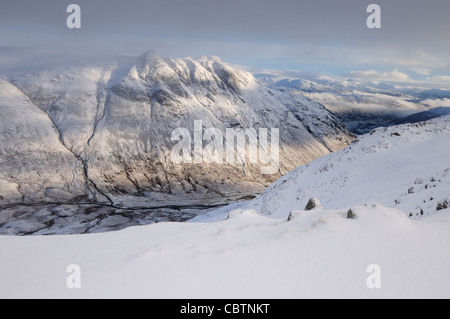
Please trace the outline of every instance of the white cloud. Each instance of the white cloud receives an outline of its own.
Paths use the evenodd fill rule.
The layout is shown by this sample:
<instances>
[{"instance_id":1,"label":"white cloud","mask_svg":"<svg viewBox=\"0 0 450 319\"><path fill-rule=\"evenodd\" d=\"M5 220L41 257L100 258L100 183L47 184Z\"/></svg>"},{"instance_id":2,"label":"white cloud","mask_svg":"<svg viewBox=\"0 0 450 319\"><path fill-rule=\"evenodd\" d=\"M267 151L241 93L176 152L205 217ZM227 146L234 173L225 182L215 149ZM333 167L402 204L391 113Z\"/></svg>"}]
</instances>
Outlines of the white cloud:
<instances>
[{"instance_id":1,"label":"white cloud","mask_svg":"<svg viewBox=\"0 0 450 319\"><path fill-rule=\"evenodd\" d=\"M389 58L383 57L381 58L375 59L371 62L375 64L386 65L394 65L412 67L416 67L421 66L423 65L423 61L418 60L414 59L403 59L398 57L396 58Z\"/></svg>"},{"instance_id":2,"label":"white cloud","mask_svg":"<svg viewBox=\"0 0 450 319\"><path fill-rule=\"evenodd\" d=\"M368 81L376 81L399 82L414 82L406 73L400 72L397 68L391 72L379 72L375 70L356 71L352 71L348 74L345 77L363 80Z\"/></svg>"},{"instance_id":3,"label":"white cloud","mask_svg":"<svg viewBox=\"0 0 450 319\"><path fill-rule=\"evenodd\" d=\"M15 57L3 56L0 55L0 67L9 67L17 64L20 62L20 58Z\"/></svg>"},{"instance_id":4,"label":"white cloud","mask_svg":"<svg viewBox=\"0 0 450 319\"><path fill-rule=\"evenodd\" d=\"M445 98L443 99L430 99L422 101L421 103L429 106L433 108L440 107L450 107L450 99Z\"/></svg>"},{"instance_id":5,"label":"white cloud","mask_svg":"<svg viewBox=\"0 0 450 319\"><path fill-rule=\"evenodd\" d=\"M434 83L441 85L446 85L450 87L450 76L442 75L444 76L440 76L428 77L426 79L431 82Z\"/></svg>"},{"instance_id":6,"label":"white cloud","mask_svg":"<svg viewBox=\"0 0 450 319\"><path fill-rule=\"evenodd\" d=\"M429 76L431 74L431 70L430 70L426 68L412 68L411 70L415 72L420 75L427 76Z\"/></svg>"},{"instance_id":7,"label":"white cloud","mask_svg":"<svg viewBox=\"0 0 450 319\"><path fill-rule=\"evenodd\" d=\"M429 76L434 73L441 72L444 70L449 70L450 64L449 65L450 55L437 53L427 52L423 50L418 50L414 52L406 52L403 50L392 50L387 53L383 50L383 54L390 57L373 57L369 63L376 65L380 65L393 68L401 68L409 72L413 72L423 76Z\"/></svg>"}]
</instances>

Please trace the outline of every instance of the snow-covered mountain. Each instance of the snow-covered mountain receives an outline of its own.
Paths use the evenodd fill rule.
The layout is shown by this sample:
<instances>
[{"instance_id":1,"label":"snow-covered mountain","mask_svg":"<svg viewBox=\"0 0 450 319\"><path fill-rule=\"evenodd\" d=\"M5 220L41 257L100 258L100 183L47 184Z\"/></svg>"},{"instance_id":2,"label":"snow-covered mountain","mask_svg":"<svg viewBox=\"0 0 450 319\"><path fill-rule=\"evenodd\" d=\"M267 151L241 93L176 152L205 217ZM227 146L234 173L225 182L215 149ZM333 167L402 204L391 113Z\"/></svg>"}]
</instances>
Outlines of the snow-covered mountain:
<instances>
[{"instance_id":1,"label":"snow-covered mountain","mask_svg":"<svg viewBox=\"0 0 450 319\"><path fill-rule=\"evenodd\" d=\"M45 197L54 201L77 200L82 200L86 192L82 166L68 149L60 143L58 133L46 113L40 109L26 96L10 83L0 79L0 206L26 202L31 203L35 201L39 202Z\"/></svg>"},{"instance_id":2,"label":"snow-covered mountain","mask_svg":"<svg viewBox=\"0 0 450 319\"><path fill-rule=\"evenodd\" d=\"M304 166L299 167L275 182L261 195L251 202L242 206L240 210L253 210L260 214L277 218L286 218L292 211L302 211L306 206L310 198L317 198L326 210L340 210L344 212L357 206L368 205L378 205L402 211L405 216L417 217L439 213L450 207L450 150L448 146L450 135L450 115L431 121L377 129L369 134L362 136L345 149L323 157Z\"/></svg>"},{"instance_id":3,"label":"snow-covered mountain","mask_svg":"<svg viewBox=\"0 0 450 319\"><path fill-rule=\"evenodd\" d=\"M321 105L300 94L270 88L260 83L249 73L235 69L215 57L176 59L163 59L151 51L132 61L88 67L68 67L42 70L34 73L9 75L0 82L1 141L0 152L0 205L48 203L104 203L116 206L160 206L196 199L211 201L225 197L243 197L260 192L273 181L295 167L342 148L352 142L352 137L336 117ZM232 164L176 164L171 159L171 151L174 145L172 134L176 128L186 128L193 134L195 120L202 120L204 129L215 128L225 133L226 129L266 128L271 132L272 127L280 130L280 163L278 172L269 176L261 174L262 163L252 164L242 161Z\"/></svg>"},{"instance_id":4,"label":"snow-covered mountain","mask_svg":"<svg viewBox=\"0 0 450 319\"><path fill-rule=\"evenodd\" d=\"M356 134L365 134L376 128L391 125L397 121L415 113L427 111L431 108L447 106L450 96L450 90L442 89L431 89L417 85L375 81L373 82L342 78L328 78L314 77L306 79L267 74L255 74L256 78L267 84L300 92L313 100L322 104L336 115L346 126L352 132Z\"/></svg>"},{"instance_id":5,"label":"snow-covered mountain","mask_svg":"<svg viewBox=\"0 0 450 319\"><path fill-rule=\"evenodd\" d=\"M267 189L265 193L249 203L242 203L216 211L188 223L162 223L101 234L33 237L0 236L0 248L2 259L0 266L0 298L214 298L450 298L450 231L450 209L449 116L428 122L380 129L359 139L345 149L321 158L286 175ZM79 265L81 289L68 289L65 282L73 278L73 273L67 273L67 265ZM311 196L322 202L324 208L305 211L304 207Z\"/></svg>"}]
</instances>

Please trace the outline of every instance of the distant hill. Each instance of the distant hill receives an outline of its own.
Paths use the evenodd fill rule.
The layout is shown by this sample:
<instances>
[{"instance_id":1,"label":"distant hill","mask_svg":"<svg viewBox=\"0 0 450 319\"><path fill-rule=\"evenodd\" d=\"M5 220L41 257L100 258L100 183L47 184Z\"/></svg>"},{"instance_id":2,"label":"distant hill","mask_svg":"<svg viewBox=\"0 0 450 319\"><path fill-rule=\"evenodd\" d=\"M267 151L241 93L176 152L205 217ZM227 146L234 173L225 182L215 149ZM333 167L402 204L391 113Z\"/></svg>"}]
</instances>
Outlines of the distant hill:
<instances>
[{"instance_id":1,"label":"distant hill","mask_svg":"<svg viewBox=\"0 0 450 319\"><path fill-rule=\"evenodd\" d=\"M436 118L448 115L450 115L450 107L440 107L431 110L417 113L405 117L400 119L397 119L391 122L393 126L394 125L413 123L416 123L430 120Z\"/></svg>"}]
</instances>

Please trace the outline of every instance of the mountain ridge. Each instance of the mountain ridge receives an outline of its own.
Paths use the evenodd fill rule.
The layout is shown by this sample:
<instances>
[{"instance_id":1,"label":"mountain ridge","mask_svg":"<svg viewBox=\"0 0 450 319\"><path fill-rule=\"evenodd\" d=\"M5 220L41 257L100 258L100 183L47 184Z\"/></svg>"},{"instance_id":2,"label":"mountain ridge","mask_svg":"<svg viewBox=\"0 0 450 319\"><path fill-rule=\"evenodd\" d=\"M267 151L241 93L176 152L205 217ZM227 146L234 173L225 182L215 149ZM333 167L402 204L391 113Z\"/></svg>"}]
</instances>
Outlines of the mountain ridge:
<instances>
[{"instance_id":1,"label":"mountain ridge","mask_svg":"<svg viewBox=\"0 0 450 319\"><path fill-rule=\"evenodd\" d=\"M177 197L205 198L209 200L240 193L244 196L259 193L274 180L295 167L348 145L353 138L333 115L322 106L303 96L269 88L259 82L249 73L233 68L216 57L210 57L177 59L161 58L155 52L147 52L131 63L98 65L91 67L66 67L7 77L9 85L13 86L33 105L48 116L47 126L53 127L65 154L71 153L82 178L66 179L66 184L85 191L73 197L67 194L66 202L84 198L83 202L125 205L135 196L145 204L178 201ZM193 131L195 120L203 120L203 129L213 127L225 132L227 128L280 128L280 171L272 176L261 176L260 164L236 163L232 165L176 165L171 162L170 155L172 131L180 127ZM43 203L61 200L47 195L49 186L37 183L34 190L35 196L18 201L0 200L0 205ZM0 188L0 195L15 183L12 179L9 187ZM14 123L16 116L10 116L7 121ZM56 165L46 170L57 169Z\"/></svg>"},{"instance_id":2,"label":"mountain ridge","mask_svg":"<svg viewBox=\"0 0 450 319\"><path fill-rule=\"evenodd\" d=\"M402 211L409 217L419 217L423 215L435 214L449 206L450 166L448 162L448 143L450 115L432 121L381 128L359 138L344 150L330 154L304 166L298 167L275 182L261 195L248 204L248 209L254 209L261 214L276 217L285 217L293 210L302 210L311 197L317 198L326 209L347 209L360 205L379 204ZM282 205L273 204L275 197Z\"/></svg>"},{"instance_id":3,"label":"mountain ridge","mask_svg":"<svg viewBox=\"0 0 450 319\"><path fill-rule=\"evenodd\" d=\"M280 87L299 92L320 103L335 114L346 126L353 133L359 135L365 134L376 128L398 124L406 117L415 113L431 110L435 107L447 105L450 97L450 89L429 89L425 83L400 83L385 81L375 81L341 78L335 78L323 76L307 75L303 78L265 73L267 74L255 74L255 77L264 83L276 87Z\"/></svg>"}]
</instances>

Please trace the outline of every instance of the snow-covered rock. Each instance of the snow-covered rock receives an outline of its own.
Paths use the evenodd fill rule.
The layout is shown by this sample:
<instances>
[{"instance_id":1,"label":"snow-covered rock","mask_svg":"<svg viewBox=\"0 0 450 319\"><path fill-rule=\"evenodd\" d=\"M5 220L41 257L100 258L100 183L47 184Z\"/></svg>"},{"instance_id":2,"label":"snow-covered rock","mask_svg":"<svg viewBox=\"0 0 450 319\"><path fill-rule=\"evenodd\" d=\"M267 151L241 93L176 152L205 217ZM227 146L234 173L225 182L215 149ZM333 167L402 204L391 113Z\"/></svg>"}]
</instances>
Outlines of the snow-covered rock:
<instances>
[{"instance_id":1,"label":"snow-covered rock","mask_svg":"<svg viewBox=\"0 0 450 319\"><path fill-rule=\"evenodd\" d=\"M322 205L318 199L313 197L312 198L311 197L306 205L305 210L308 211L320 209L322 209Z\"/></svg>"}]
</instances>

